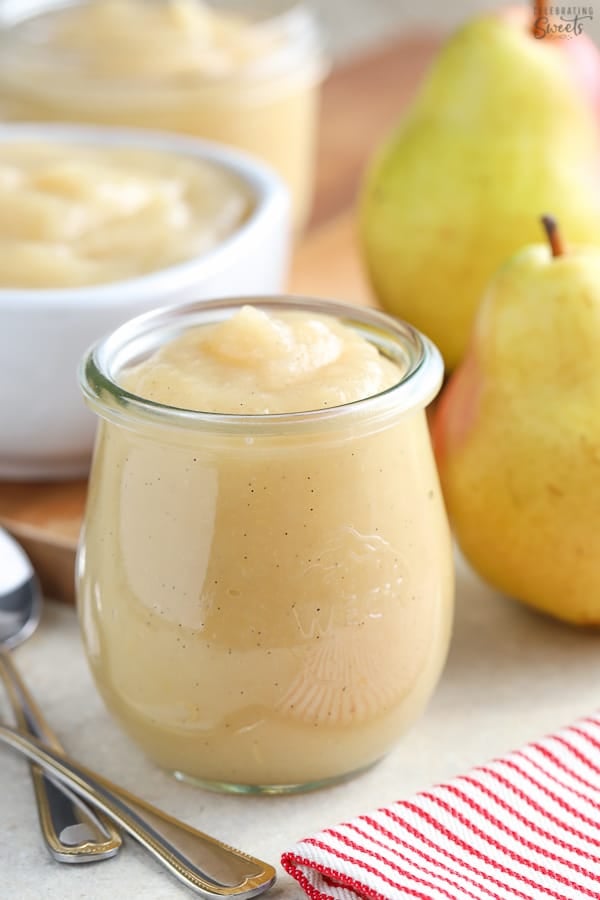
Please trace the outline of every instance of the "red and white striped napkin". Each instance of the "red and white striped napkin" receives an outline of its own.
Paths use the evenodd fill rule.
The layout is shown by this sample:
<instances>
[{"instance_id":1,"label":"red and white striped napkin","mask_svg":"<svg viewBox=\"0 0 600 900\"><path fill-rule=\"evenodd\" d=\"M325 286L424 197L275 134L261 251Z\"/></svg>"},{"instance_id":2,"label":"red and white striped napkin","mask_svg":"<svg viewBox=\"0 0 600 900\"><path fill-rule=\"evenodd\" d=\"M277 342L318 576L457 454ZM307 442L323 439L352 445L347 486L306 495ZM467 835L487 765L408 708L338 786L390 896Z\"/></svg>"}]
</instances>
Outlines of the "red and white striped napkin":
<instances>
[{"instance_id":1,"label":"red and white striped napkin","mask_svg":"<svg viewBox=\"0 0 600 900\"><path fill-rule=\"evenodd\" d=\"M356 900L363 897L372 900L510 900L582 900L600 897L600 712L540 741L436 787L300 841L282 856L282 864L313 900Z\"/></svg>"}]
</instances>

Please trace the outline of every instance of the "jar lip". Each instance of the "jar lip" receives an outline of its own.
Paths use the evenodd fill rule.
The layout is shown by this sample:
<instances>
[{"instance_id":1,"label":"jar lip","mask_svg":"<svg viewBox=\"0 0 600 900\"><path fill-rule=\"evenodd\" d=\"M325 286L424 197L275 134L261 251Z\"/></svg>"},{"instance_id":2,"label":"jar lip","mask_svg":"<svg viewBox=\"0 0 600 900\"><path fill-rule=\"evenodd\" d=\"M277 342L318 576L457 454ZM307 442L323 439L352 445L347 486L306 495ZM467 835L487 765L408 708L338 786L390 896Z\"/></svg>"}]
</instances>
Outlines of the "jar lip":
<instances>
[{"instance_id":1,"label":"jar lip","mask_svg":"<svg viewBox=\"0 0 600 900\"><path fill-rule=\"evenodd\" d=\"M258 64L254 61L233 74L204 76L197 81L183 83L162 78L155 82L144 77L129 76L111 77L96 75L65 59L63 54L58 55L48 41L37 43L27 36L26 29L37 22L76 7L87 6L95 0L33 0L25 5L19 0L5 0L0 11L0 71L7 77L15 78L11 66L24 67L23 75L30 81L31 73L28 67L32 59L27 53L41 50L47 57L45 75L59 75L56 83L45 78L41 89L67 91L71 93L83 92L96 100L107 94L115 101L125 92L134 95L141 103L145 94L151 92L153 97L192 93L196 95L219 90L241 80L246 90L255 87L264 89L267 82L271 89L285 89L285 83L272 85L273 80L288 77L298 77L301 68L303 82L318 84L330 70L330 63L318 23L312 10L300 0L276 0L276 4L283 7L270 15L253 19L244 12L250 23L265 30L279 28L287 35L285 44L268 57L266 66L264 59ZM60 67L57 72L51 65L57 61ZM60 74L67 80L63 85ZM73 80L76 68L78 77Z\"/></svg>"},{"instance_id":2,"label":"jar lip","mask_svg":"<svg viewBox=\"0 0 600 900\"><path fill-rule=\"evenodd\" d=\"M124 425L132 419L163 427L247 435L279 434L288 427L295 431L314 428L339 427L343 420L350 422L358 415L386 419L427 405L438 392L442 382L444 368L441 354L431 341L410 324L374 309L356 306L336 301L292 295L278 295L273 297L255 296L233 297L163 307L131 319L90 347L79 364L80 386L87 404L101 417ZM220 322L248 303L267 312L292 310L331 316L358 331L391 360L404 363L402 376L396 384L376 394L337 406L289 413L249 414L205 412L169 406L137 395L123 388L117 381L118 372L190 327Z\"/></svg>"}]
</instances>

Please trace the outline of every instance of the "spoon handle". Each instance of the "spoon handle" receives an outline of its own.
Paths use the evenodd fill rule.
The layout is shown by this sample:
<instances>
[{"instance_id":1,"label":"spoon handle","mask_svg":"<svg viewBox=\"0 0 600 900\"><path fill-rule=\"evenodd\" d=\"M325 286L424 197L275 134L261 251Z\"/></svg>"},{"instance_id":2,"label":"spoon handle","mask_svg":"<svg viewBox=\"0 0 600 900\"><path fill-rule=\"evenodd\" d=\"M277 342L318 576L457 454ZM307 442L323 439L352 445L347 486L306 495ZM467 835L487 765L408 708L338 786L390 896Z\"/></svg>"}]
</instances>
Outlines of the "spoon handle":
<instances>
[{"instance_id":1,"label":"spoon handle","mask_svg":"<svg viewBox=\"0 0 600 900\"><path fill-rule=\"evenodd\" d=\"M112 821L100 812L95 812L67 788L60 787L46 777L39 765L31 764L31 772L42 834L52 856L60 862L74 863L99 861L114 856L122 845L122 840ZM63 748L47 723L13 663L8 651L0 650L0 679L4 682L19 728L44 741L47 745L60 752Z\"/></svg>"},{"instance_id":2,"label":"spoon handle","mask_svg":"<svg viewBox=\"0 0 600 900\"><path fill-rule=\"evenodd\" d=\"M103 811L159 860L165 867L185 884L206 898L225 897L251 898L267 890L275 882L275 869L267 863L238 851L168 815L75 761L63 753L45 746L41 741L15 729L0 724L0 743L5 743L39 764L54 778Z\"/></svg>"}]
</instances>

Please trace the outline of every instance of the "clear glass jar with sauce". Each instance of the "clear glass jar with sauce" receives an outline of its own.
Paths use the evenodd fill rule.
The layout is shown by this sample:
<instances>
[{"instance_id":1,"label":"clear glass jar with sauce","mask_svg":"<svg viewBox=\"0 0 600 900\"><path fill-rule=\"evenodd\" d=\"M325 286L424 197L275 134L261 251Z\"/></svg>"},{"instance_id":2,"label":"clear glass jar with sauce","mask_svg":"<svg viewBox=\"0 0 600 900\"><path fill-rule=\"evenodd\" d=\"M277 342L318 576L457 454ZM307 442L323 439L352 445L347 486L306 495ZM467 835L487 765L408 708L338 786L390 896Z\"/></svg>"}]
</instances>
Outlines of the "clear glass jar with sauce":
<instances>
[{"instance_id":1,"label":"clear glass jar with sauce","mask_svg":"<svg viewBox=\"0 0 600 900\"><path fill-rule=\"evenodd\" d=\"M198 0L83 0L73 3L45 0L25 4L18 0L5 0L0 11L0 116L13 120L105 124L180 132L234 146L263 159L282 175L291 190L297 228L307 220L312 198L319 87L327 67L315 22L308 8L292 0L254 0L253 4L230 1L213 7Z\"/></svg>"},{"instance_id":2,"label":"clear glass jar with sauce","mask_svg":"<svg viewBox=\"0 0 600 900\"><path fill-rule=\"evenodd\" d=\"M453 602L453 569L450 537L427 428L425 406L440 389L443 367L438 351L413 328L377 312L323 301L282 298L212 302L162 310L131 321L91 350L80 370L83 393L100 421L78 564L78 605L84 642L94 678L109 710L152 760L180 777L224 790L278 792L312 788L348 777L380 759L423 710L439 678L449 642ZM225 408L226 412L194 411L185 391L211 383L211 371L193 368L212 354L217 357L217 380L226 390L214 403L209 390L204 408ZM252 369L251 353L270 378L269 388L287 385L279 407L271 394L271 413L236 369ZM289 325L270 321L296 314L297 341Z\"/></svg>"}]
</instances>

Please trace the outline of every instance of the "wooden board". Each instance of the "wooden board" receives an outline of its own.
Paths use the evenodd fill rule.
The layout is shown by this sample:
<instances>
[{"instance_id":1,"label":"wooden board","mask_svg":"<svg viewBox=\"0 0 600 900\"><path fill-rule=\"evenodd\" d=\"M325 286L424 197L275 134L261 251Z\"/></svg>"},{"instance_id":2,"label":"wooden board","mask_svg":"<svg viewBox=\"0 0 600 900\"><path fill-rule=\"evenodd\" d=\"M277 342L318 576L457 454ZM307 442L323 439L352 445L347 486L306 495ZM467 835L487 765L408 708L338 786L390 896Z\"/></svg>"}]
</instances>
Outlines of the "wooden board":
<instances>
[{"instance_id":1,"label":"wooden board","mask_svg":"<svg viewBox=\"0 0 600 900\"><path fill-rule=\"evenodd\" d=\"M324 87L319 142L315 207L310 225L294 256L289 286L291 293L328 297L364 305L374 303L363 273L356 245L354 199L366 162L376 146L397 120L413 93L439 43L433 37L415 37L396 41L353 60L333 72ZM85 504L86 483L82 481L61 483L0 483L0 522L22 542L38 572L47 596L73 603L74 564L78 535Z\"/></svg>"}]
</instances>

